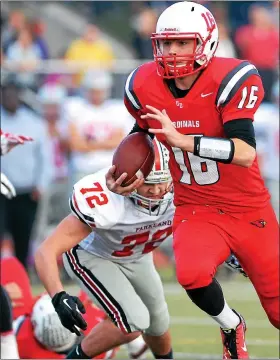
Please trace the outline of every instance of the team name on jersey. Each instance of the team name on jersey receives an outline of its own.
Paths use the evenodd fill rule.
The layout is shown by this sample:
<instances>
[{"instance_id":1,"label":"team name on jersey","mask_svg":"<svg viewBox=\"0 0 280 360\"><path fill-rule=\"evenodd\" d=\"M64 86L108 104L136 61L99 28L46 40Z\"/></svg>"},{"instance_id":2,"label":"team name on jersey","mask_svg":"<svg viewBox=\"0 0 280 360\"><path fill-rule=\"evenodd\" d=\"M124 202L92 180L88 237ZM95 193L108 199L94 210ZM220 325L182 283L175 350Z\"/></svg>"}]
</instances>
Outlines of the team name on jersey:
<instances>
[{"instance_id":1,"label":"team name on jersey","mask_svg":"<svg viewBox=\"0 0 280 360\"><path fill-rule=\"evenodd\" d=\"M141 231L150 229L158 227L167 226L171 226L172 222L171 220L165 220L167 221L163 221L159 223L156 223L140 227L136 228L136 232L140 232Z\"/></svg>"},{"instance_id":2,"label":"team name on jersey","mask_svg":"<svg viewBox=\"0 0 280 360\"><path fill-rule=\"evenodd\" d=\"M196 127L194 128L200 127L200 121L198 120L194 121L196 120L186 120L184 121L178 121L172 122L175 128L182 128L186 127L187 128L192 127Z\"/></svg>"}]
</instances>

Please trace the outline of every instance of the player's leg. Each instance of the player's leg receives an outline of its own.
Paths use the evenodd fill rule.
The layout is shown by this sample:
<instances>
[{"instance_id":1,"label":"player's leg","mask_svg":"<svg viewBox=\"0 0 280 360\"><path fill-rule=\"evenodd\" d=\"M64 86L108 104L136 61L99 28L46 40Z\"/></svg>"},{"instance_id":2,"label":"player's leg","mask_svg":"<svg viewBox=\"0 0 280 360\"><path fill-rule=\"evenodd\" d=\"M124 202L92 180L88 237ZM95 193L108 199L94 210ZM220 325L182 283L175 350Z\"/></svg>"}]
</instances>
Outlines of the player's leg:
<instances>
[{"instance_id":1,"label":"player's leg","mask_svg":"<svg viewBox=\"0 0 280 360\"><path fill-rule=\"evenodd\" d=\"M190 298L198 307L209 315L220 325L224 349L223 358L230 358L230 353L237 358L247 358L248 354L244 342L244 335L246 328L242 317L230 308L225 300L222 290L218 282L214 278L218 266L223 263L230 253L230 250L227 244L227 233L214 225L223 215L223 221L227 221L226 215L211 212L207 213L203 212L204 219L195 213L186 217L185 221L175 221L174 244L174 249L176 265L176 269L178 281L185 290ZM238 349L235 344L239 338L243 340Z\"/></svg>"},{"instance_id":2,"label":"player's leg","mask_svg":"<svg viewBox=\"0 0 280 360\"><path fill-rule=\"evenodd\" d=\"M140 335L140 331L144 330L149 327L150 320L148 310L141 300L130 283L117 264L93 255L77 247L64 254L64 265L69 275L78 282L80 287L87 293L94 303L105 311L111 320L105 320L96 326L86 338L82 341L80 350L89 357L93 357L120 345L130 342ZM77 358L78 354L71 352L67 358Z\"/></svg>"},{"instance_id":3,"label":"player's leg","mask_svg":"<svg viewBox=\"0 0 280 360\"><path fill-rule=\"evenodd\" d=\"M11 303L8 295L4 288L0 284L0 291L1 313L1 324L0 328L1 344L1 358L6 359L14 359L19 358L17 345L15 336L13 331L12 320L12 312Z\"/></svg>"},{"instance_id":4,"label":"player's leg","mask_svg":"<svg viewBox=\"0 0 280 360\"><path fill-rule=\"evenodd\" d=\"M129 265L129 267L124 269L125 273L128 277L136 291L148 309L150 316L150 326L145 331L143 337L153 353L155 358L166 359L172 359L173 357L171 342L171 338L169 330L169 316L168 309L164 294L162 283L159 275L154 266L152 253L146 255L141 259Z\"/></svg>"},{"instance_id":5,"label":"player's leg","mask_svg":"<svg viewBox=\"0 0 280 360\"><path fill-rule=\"evenodd\" d=\"M27 268L28 253L29 249L29 244L32 230L35 218L38 202L31 199L31 194L19 194L18 196L10 200L11 207L10 205L8 216L9 228L14 241L16 257L20 260L23 265Z\"/></svg>"},{"instance_id":6,"label":"player's leg","mask_svg":"<svg viewBox=\"0 0 280 360\"><path fill-rule=\"evenodd\" d=\"M232 247L234 252L238 258L245 271L246 271L256 290L260 299L262 305L272 325L279 329L280 322L279 317L280 304L279 303L279 239L279 225L271 205L254 213L244 214L242 221L240 221L239 230L232 239Z\"/></svg>"}]
</instances>

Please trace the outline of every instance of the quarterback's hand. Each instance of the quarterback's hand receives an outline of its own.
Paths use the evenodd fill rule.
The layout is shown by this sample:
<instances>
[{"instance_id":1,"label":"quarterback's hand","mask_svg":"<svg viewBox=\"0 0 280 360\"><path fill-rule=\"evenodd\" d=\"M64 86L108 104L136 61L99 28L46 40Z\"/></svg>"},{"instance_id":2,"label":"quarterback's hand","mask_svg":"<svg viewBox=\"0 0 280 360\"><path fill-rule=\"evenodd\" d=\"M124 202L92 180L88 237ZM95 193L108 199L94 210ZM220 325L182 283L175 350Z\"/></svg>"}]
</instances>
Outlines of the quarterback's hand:
<instances>
[{"instance_id":1,"label":"quarterback's hand","mask_svg":"<svg viewBox=\"0 0 280 360\"><path fill-rule=\"evenodd\" d=\"M7 153L13 148L18 145L21 145L28 141L32 141L34 140L30 137L25 136L21 135L16 135L8 133L5 133L1 132L1 155L5 155Z\"/></svg>"},{"instance_id":2,"label":"quarterback's hand","mask_svg":"<svg viewBox=\"0 0 280 360\"><path fill-rule=\"evenodd\" d=\"M69 295L64 290L54 295L52 299L52 303L58 315L63 326L69 330L73 333L76 333L77 337L81 335L79 329L86 330L87 328L87 324L81 314L86 312L84 307L82 303L78 297Z\"/></svg>"},{"instance_id":3,"label":"quarterback's hand","mask_svg":"<svg viewBox=\"0 0 280 360\"><path fill-rule=\"evenodd\" d=\"M248 276L240 264L238 260L235 255L231 254L224 263L232 270L237 271L243 275L244 277L248 277Z\"/></svg>"},{"instance_id":4,"label":"quarterback's hand","mask_svg":"<svg viewBox=\"0 0 280 360\"><path fill-rule=\"evenodd\" d=\"M10 199L16 196L16 192L14 187L10 181L8 179L2 172L1 174L1 193L9 199Z\"/></svg>"},{"instance_id":5,"label":"quarterback's hand","mask_svg":"<svg viewBox=\"0 0 280 360\"><path fill-rule=\"evenodd\" d=\"M161 111L149 105L145 105L149 111L147 114L141 116L142 119L149 119L149 118L157 120L161 123L162 128L161 129L157 129L149 128L149 132L156 134L161 134L165 135L166 141L173 147L183 148L184 147L187 140L187 137L177 131L172 122L167 114L166 110Z\"/></svg>"},{"instance_id":6,"label":"quarterback's hand","mask_svg":"<svg viewBox=\"0 0 280 360\"><path fill-rule=\"evenodd\" d=\"M125 187L121 186L122 183L127 176L127 173L123 173L119 178L115 180L114 175L116 170L116 166L114 164L108 171L105 176L106 180L106 184L108 189L113 192L120 195L126 196L130 195L133 191L143 184L144 180L142 179L136 179L133 183L128 186Z\"/></svg>"}]
</instances>

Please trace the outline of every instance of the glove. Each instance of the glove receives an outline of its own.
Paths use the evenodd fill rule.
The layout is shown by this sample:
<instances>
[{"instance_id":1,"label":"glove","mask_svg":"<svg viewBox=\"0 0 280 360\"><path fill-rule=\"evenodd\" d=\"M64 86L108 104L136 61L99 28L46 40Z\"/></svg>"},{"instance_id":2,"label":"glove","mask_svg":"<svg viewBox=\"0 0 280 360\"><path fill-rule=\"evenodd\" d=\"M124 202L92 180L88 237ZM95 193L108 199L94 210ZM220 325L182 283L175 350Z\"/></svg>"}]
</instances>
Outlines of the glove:
<instances>
[{"instance_id":1,"label":"glove","mask_svg":"<svg viewBox=\"0 0 280 360\"><path fill-rule=\"evenodd\" d=\"M1 174L1 193L9 199L10 199L16 196L16 192L14 187L10 181L8 179L2 172Z\"/></svg>"},{"instance_id":2,"label":"glove","mask_svg":"<svg viewBox=\"0 0 280 360\"><path fill-rule=\"evenodd\" d=\"M1 130L1 155L5 155L7 153L14 147L20 144L23 144L28 141L32 141L34 140L30 137L25 136L21 135L15 135L8 133L3 133Z\"/></svg>"},{"instance_id":3,"label":"glove","mask_svg":"<svg viewBox=\"0 0 280 360\"><path fill-rule=\"evenodd\" d=\"M81 313L85 314L85 309L82 303L78 297L69 295L64 290L54 295L52 299L52 303L58 315L63 326L69 330L74 333L78 336L82 335L79 329L86 330L87 328L87 324L83 317L82 317Z\"/></svg>"},{"instance_id":4,"label":"glove","mask_svg":"<svg viewBox=\"0 0 280 360\"><path fill-rule=\"evenodd\" d=\"M244 277L248 277L248 276L240 264L238 260L235 255L231 254L224 263L232 270L237 271L243 275Z\"/></svg>"}]
</instances>

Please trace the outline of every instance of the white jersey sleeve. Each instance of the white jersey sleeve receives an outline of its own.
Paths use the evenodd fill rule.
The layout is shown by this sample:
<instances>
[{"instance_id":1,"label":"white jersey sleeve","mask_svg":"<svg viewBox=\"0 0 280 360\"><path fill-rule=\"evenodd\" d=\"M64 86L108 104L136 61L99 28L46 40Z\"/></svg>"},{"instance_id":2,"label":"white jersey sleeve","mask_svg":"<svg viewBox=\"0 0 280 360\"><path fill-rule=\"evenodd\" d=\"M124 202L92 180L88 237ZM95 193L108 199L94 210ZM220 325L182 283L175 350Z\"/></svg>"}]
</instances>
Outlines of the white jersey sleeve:
<instances>
[{"instance_id":1,"label":"white jersey sleeve","mask_svg":"<svg viewBox=\"0 0 280 360\"><path fill-rule=\"evenodd\" d=\"M89 175L83 178L74 185L73 192L70 201L70 207L73 214L83 222L93 228L111 229L116 224L123 215L125 210L124 203L124 197L111 192L106 185L105 175L108 169L104 169L96 173Z\"/></svg>"}]
</instances>

